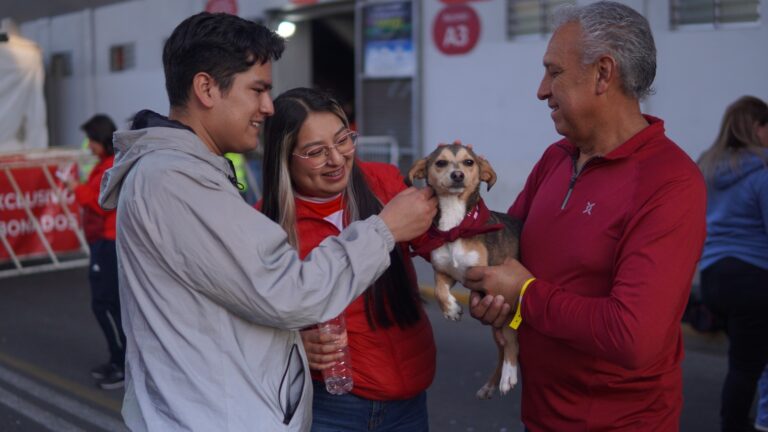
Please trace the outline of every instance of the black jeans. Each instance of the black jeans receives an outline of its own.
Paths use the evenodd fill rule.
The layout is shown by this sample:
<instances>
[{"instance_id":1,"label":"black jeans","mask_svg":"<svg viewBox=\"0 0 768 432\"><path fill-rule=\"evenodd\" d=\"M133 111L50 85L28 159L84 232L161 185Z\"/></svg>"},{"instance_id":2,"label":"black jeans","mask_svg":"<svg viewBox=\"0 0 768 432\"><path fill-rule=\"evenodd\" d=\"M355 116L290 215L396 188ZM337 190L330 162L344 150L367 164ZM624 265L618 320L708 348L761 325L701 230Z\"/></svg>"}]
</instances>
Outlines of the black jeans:
<instances>
[{"instance_id":1,"label":"black jeans","mask_svg":"<svg viewBox=\"0 0 768 432\"><path fill-rule=\"evenodd\" d=\"M91 304L92 310L106 338L110 354L110 362L123 367L124 363L126 338L122 327L118 285L116 246L115 241L102 239L90 244L91 253L89 273L89 279L91 290Z\"/></svg>"},{"instance_id":2,"label":"black jeans","mask_svg":"<svg viewBox=\"0 0 768 432\"><path fill-rule=\"evenodd\" d=\"M734 258L724 258L701 272L702 299L712 312L720 316L725 320L726 330L730 343L728 355L728 370L722 392L721 421L721 430L731 432L752 431L751 423L748 417L756 389L757 382L768 361L768 271Z\"/></svg>"}]
</instances>

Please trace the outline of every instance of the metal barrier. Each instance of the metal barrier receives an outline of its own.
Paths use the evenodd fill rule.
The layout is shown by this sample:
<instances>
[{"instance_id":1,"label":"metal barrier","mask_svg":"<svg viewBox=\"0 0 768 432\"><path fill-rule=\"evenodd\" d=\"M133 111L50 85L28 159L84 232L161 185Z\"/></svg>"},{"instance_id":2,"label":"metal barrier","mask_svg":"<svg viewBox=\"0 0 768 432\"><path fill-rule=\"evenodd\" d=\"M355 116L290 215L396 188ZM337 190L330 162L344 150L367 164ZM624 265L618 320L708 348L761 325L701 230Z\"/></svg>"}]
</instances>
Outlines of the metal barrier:
<instances>
[{"instance_id":1,"label":"metal barrier","mask_svg":"<svg viewBox=\"0 0 768 432\"><path fill-rule=\"evenodd\" d=\"M50 150L21 153L0 153L0 252L0 279L25 274L87 266L89 262L90 251L84 235L80 218L80 209L74 199L74 195L63 187L66 177L77 175L78 166L89 160L90 155L80 150Z\"/></svg>"}]
</instances>

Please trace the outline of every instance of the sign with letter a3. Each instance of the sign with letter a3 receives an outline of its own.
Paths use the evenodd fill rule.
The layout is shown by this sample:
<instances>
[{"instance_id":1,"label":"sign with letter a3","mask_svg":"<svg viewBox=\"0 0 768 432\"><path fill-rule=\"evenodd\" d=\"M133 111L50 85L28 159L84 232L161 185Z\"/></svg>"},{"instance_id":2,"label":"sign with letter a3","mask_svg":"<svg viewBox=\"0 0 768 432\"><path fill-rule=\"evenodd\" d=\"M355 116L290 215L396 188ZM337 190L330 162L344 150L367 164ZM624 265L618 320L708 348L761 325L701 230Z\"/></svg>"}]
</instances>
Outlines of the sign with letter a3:
<instances>
[{"instance_id":1,"label":"sign with letter a3","mask_svg":"<svg viewBox=\"0 0 768 432\"><path fill-rule=\"evenodd\" d=\"M444 8L436 15L433 25L433 39L435 44L440 51L447 55L465 54L472 50L478 41L480 32L480 21L478 16L474 9L466 5L452 5Z\"/></svg>"}]
</instances>

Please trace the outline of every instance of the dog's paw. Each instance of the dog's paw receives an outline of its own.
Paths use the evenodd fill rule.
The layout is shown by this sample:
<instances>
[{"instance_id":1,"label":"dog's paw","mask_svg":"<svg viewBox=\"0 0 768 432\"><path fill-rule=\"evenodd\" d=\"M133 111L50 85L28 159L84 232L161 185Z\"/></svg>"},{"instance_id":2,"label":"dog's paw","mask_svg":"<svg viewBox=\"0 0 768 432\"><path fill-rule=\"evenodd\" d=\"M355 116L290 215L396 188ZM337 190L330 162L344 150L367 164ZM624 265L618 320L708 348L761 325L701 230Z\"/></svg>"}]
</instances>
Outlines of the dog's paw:
<instances>
[{"instance_id":1,"label":"dog's paw","mask_svg":"<svg viewBox=\"0 0 768 432\"><path fill-rule=\"evenodd\" d=\"M499 385L499 390L501 395L505 395L516 385L518 381L517 374L517 366L509 363L505 361L502 368L502 374Z\"/></svg>"},{"instance_id":2,"label":"dog's paw","mask_svg":"<svg viewBox=\"0 0 768 432\"><path fill-rule=\"evenodd\" d=\"M443 314L446 319L454 321L458 321L462 319L461 318L463 311L461 305L457 302L455 298L451 296L449 299L449 303L447 308L445 309Z\"/></svg>"},{"instance_id":3,"label":"dog's paw","mask_svg":"<svg viewBox=\"0 0 768 432\"><path fill-rule=\"evenodd\" d=\"M479 399L486 400L491 399L495 390L496 386L489 382L483 385L476 393L476 397Z\"/></svg>"}]
</instances>

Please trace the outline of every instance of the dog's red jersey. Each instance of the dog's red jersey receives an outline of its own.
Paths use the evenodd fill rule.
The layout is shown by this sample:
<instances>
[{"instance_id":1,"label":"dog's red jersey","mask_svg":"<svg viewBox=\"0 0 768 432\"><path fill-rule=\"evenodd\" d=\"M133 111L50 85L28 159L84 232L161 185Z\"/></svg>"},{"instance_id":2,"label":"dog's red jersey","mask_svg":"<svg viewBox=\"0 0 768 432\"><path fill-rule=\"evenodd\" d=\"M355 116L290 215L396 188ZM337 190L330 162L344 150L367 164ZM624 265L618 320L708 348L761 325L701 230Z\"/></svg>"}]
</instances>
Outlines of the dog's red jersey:
<instances>
[{"instance_id":1,"label":"dog's red jersey","mask_svg":"<svg viewBox=\"0 0 768 432\"><path fill-rule=\"evenodd\" d=\"M537 278L524 295L522 307L523 323L519 330L520 356L523 387L522 416L529 431L640 430L661 432L678 430L682 401L681 365L683 350L680 323L705 236L705 186L697 167L684 152L665 136L662 120L646 116L651 125L604 157L589 161L574 181L574 158L579 151L565 139L549 147L535 167L509 213L523 221L520 248L521 261Z\"/></svg>"},{"instance_id":2,"label":"dog's red jersey","mask_svg":"<svg viewBox=\"0 0 768 432\"><path fill-rule=\"evenodd\" d=\"M422 319L413 326L403 329L396 325L386 329L371 330L366 319L363 296L356 299L345 311L354 382L353 394L367 399L378 400L390 400L410 398L425 390L434 379L436 351L431 325L422 310ZM328 203L313 203L296 199L297 231L302 259L326 237L338 235L339 229L324 218L338 211L342 203L340 198ZM356 161L374 193L384 204L406 187L397 168L387 164ZM413 288L418 287L415 272L406 245L400 245ZM313 379L322 380L319 372L312 371Z\"/></svg>"}]
</instances>

